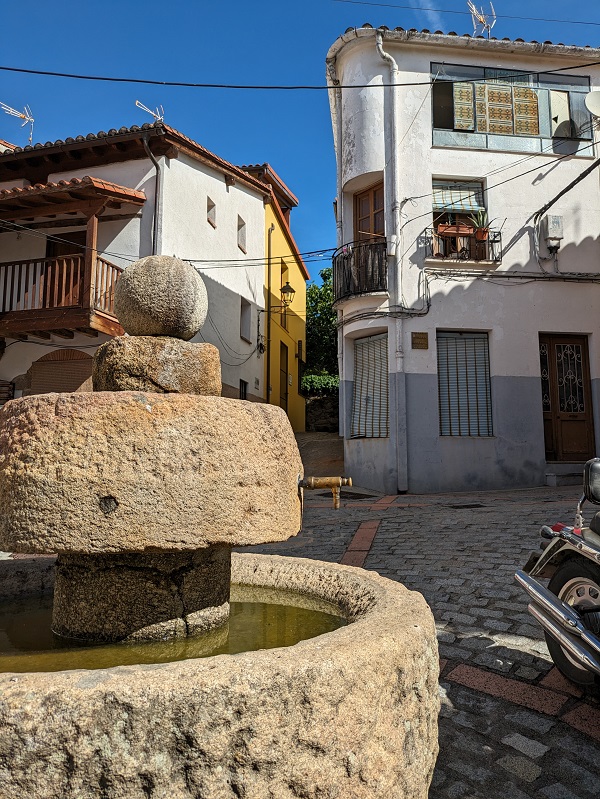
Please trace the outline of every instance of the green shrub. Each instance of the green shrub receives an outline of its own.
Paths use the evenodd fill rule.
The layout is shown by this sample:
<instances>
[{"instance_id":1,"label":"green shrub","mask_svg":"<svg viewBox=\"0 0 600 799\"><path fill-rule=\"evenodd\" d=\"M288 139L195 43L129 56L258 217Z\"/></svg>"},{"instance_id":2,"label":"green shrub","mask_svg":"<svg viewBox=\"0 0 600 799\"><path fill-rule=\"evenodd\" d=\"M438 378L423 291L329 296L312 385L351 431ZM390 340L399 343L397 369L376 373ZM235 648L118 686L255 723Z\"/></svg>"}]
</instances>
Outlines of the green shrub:
<instances>
[{"instance_id":1,"label":"green shrub","mask_svg":"<svg viewBox=\"0 0 600 799\"><path fill-rule=\"evenodd\" d=\"M304 395L315 396L332 395L338 392L339 388L339 377L327 374L318 375L314 374L306 374L302 377L301 388Z\"/></svg>"}]
</instances>

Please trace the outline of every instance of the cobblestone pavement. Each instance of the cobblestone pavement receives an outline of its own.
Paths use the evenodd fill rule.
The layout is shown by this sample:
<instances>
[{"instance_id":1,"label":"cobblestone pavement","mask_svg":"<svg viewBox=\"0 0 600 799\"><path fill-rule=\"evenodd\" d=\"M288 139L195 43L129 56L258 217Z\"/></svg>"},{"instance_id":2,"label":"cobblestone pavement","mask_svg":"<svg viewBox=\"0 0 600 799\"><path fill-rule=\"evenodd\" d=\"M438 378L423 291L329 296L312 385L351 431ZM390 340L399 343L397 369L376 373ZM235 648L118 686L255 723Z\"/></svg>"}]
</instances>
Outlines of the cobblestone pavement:
<instances>
[{"instance_id":1,"label":"cobblestone pavement","mask_svg":"<svg viewBox=\"0 0 600 799\"><path fill-rule=\"evenodd\" d=\"M572 523L578 487L556 487L507 492L384 497L357 490L343 491L342 508L334 512L326 492L306 493L304 529L296 538L279 544L253 548L257 551L343 562L372 569L424 594L436 618L441 664L440 752L429 799L598 799L600 795L600 704L571 685L553 668L542 635L527 613L525 593L514 583L513 574L539 545L539 527L557 521Z\"/></svg>"}]
</instances>

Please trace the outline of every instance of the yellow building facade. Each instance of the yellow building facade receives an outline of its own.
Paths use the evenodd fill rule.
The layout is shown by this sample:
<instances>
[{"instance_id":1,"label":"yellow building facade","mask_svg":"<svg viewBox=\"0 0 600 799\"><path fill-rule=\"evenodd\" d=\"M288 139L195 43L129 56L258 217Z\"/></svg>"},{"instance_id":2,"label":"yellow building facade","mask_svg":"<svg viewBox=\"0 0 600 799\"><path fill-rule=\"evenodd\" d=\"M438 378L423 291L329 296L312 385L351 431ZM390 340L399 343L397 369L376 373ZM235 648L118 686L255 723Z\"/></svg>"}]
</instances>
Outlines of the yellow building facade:
<instances>
[{"instance_id":1,"label":"yellow building facade","mask_svg":"<svg viewBox=\"0 0 600 799\"><path fill-rule=\"evenodd\" d=\"M267 254L264 295L265 311L261 315L261 332L264 349L265 400L284 409L295 432L303 432L305 428L305 400L300 391L300 383L306 351L306 282L310 277L290 229L290 212L298 203L297 199L267 163L259 167L243 167L271 186L271 201L265 206L265 250ZM283 303L281 288L287 284L294 290L293 298L286 308Z\"/></svg>"}]
</instances>

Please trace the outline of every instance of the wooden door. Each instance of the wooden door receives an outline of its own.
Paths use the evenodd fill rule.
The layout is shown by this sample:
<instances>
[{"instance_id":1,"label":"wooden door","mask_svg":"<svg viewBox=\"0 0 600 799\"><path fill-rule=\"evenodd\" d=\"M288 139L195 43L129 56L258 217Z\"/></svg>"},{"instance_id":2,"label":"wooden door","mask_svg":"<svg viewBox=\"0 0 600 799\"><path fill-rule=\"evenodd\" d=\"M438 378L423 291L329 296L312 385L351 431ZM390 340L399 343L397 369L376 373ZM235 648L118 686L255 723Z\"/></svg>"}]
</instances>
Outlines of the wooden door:
<instances>
[{"instance_id":1,"label":"wooden door","mask_svg":"<svg viewBox=\"0 0 600 799\"><path fill-rule=\"evenodd\" d=\"M355 224L354 237L355 241L374 240L382 240L384 236L384 187L382 182L354 196L354 218Z\"/></svg>"},{"instance_id":2,"label":"wooden door","mask_svg":"<svg viewBox=\"0 0 600 799\"><path fill-rule=\"evenodd\" d=\"M595 456L595 451L587 336L579 336L542 334L540 338L540 360L546 457L547 461L584 461Z\"/></svg>"}]
</instances>

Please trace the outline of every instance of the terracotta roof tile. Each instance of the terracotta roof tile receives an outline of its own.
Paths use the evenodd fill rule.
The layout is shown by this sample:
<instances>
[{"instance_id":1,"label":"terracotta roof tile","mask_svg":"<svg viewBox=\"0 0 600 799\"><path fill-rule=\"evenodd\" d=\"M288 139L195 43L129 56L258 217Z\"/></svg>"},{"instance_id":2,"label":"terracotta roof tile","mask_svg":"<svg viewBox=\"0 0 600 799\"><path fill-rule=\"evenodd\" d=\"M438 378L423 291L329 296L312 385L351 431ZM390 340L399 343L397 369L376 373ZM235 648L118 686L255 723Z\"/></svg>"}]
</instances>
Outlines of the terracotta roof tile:
<instances>
[{"instance_id":1,"label":"terracotta roof tile","mask_svg":"<svg viewBox=\"0 0 600 799\"><path fill-rule=\"evenodd\" d=\"M25 147L16 147L12 150L0 151L0 160L22 154L34 153L44 149L68 147L70 145L109 139L118 136L126 136L133 134L168 135L177 143L186 145L200 156L210 161L217 167L257 189L262 195L267 195L268 191L262 182L242 169L211 152L186 135L162 122L146 123L141 126L134 125L128 128L124 127L73 137L29 145Z\"/></svg>"},{"instance_id":2,"label":"terracotta roof tile","mask_svg":"<svg viewBox=\"0 0 600 799\"><path fill-rule=\"evenodd\" d=\"M145 202L146 197L144 192L126 187L101 179L85 176L85 177L29 186L0 190L0 200L19 199L24 196L63 192L78 189L92 188L94 193L109 194L117 198L129 199L137 204Z\"/></svg>"}]
</instances>

